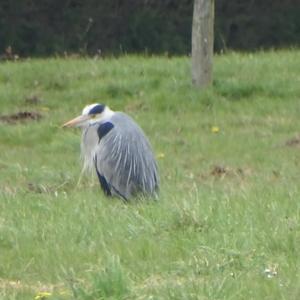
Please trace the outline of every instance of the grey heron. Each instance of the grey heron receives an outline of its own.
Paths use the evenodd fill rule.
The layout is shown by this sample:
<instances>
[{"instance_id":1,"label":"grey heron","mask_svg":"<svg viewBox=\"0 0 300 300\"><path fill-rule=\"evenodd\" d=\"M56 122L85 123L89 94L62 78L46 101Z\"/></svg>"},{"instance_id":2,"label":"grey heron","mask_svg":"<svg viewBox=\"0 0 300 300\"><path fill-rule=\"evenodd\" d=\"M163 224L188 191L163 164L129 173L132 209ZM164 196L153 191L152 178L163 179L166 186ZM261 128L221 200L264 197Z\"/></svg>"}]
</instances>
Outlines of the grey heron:
<instances>
[{"instance_id":1,"label":"grey heron","mask_svg":"<svg viewBox=\"0 0 300 300\"><path fill-rule=\"evenodd\" d=\"M83 170L91 170L95 169L102 189L107 196L117 196L126 200L139 193L145 195L156 196L159 188L159 178L157 164L150 143L139 125L129 116L122 112L114 112L106 105L95 103L96 104L87 105L83 110L81 115L64 124L63 127L82 127L81 153L83 160Z\"/></svg>"}]
</instances>

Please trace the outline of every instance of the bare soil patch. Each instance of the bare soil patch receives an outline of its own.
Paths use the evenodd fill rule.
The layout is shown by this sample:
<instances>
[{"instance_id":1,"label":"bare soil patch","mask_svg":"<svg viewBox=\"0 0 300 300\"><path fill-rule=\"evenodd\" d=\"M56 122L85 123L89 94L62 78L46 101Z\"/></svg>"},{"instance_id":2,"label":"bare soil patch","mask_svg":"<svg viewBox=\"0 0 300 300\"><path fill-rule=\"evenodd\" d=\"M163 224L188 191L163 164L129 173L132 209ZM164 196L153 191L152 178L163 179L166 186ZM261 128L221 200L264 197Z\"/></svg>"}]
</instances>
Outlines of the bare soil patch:
<instances>
[{"instance_id":1,"label":"bare soil patch","mask_svg":"<svg viewBox=\"0 0 300 300\"><path fill-rule=\"evenodd\" d=\"M209 174L209 176L216 178L232 177L236 177L243 178L253 173L251 169L249 168L233 168L226 166L218 165L214 165L216 166L212 166L212 168Z\"/></svg>"},{"instance_id":2,"label":"bare soil patch","mask_svg":"<svg viewBox=\"0 0 300 300\"><path fill-rule=\"evenodd\" d=\"M0 122L2 122L10 124L15 124L20 122L29 121L36 121L41 119L42 117L41 113L35 112L26 111L22 111L17 113L8 115L0 115Z\"/></svg>"}]
</instances>

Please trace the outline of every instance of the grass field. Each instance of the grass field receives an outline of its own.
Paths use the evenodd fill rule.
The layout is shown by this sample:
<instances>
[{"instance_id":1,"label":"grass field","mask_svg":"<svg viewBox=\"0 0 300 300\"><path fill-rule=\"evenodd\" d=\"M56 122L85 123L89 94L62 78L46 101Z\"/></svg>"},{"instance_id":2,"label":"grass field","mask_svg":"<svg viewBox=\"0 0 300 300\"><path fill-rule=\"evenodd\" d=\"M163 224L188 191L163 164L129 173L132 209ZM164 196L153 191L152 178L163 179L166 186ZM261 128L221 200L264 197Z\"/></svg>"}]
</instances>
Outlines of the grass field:
<instances>
[{"instance_id":1,"label":"grass field","mask_svg":"<svg viewBox=\"0 0 300 300\"><path fill-rule=\"evenodd\" d=\"M177 58L130 56L117 59L34 59L18 62L1 62L0 67L0 224L0 299L80 299L84 300L105 299L271 299L300 299L300 50L249 54L233 53L215 57L213 87L206 91L199 91L192 88L190 81L190 60L186 56ZM78 183L81 167L79 159L80 131L61 129L61 124L80 113L85 105L94 102L107 103L112 109L125 111L136 119L150 139L158 159L161 177L161 190L159 201L124 203L117 199L109 199L104 196L95 177L86 176ZM36 112L42 116L39 120L16 121L11 115L21 111Z\"/></svg>"}]
</instances>

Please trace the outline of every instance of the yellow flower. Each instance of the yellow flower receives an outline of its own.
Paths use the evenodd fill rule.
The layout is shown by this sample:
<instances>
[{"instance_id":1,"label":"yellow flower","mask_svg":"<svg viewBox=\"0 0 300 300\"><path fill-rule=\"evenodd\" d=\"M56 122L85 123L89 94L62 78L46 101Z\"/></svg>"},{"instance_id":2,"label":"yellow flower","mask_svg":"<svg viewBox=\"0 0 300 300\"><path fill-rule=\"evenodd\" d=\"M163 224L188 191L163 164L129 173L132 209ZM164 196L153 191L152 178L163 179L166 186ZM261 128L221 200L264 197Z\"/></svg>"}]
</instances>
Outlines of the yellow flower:
<instances>
[{"instance_id":1,"label":"yellow flower","mask_svg":"<svg viewBox=\"0 0 300 300\"><path fill-rule=\"evenodd\" d=\"M218 133L220 130L218 126L212 126L211 128L211 132L214 133Z\"/></svg>"},{"instance_id":2,"label":"yellow flower","mask_svg":"<svg viewBox=\"0 0 300 300\"><path fill-rule=\"evenodd\" d=\"M161 152L162 153L158 153L157 155L157 159L163 159L165 156L165 154Z\"/></svg>"},{"instance_id":3,"label":"yellow flower","mask_svg":"<svg viewBox=\"0 0 300 300\"><path fill-rule=\"evenodd\" d=\"M39 292L35 297L34 299L37 300L42 300L46 298L51 296L51 293L49 292Z\"/></svg>"}]
</instances>

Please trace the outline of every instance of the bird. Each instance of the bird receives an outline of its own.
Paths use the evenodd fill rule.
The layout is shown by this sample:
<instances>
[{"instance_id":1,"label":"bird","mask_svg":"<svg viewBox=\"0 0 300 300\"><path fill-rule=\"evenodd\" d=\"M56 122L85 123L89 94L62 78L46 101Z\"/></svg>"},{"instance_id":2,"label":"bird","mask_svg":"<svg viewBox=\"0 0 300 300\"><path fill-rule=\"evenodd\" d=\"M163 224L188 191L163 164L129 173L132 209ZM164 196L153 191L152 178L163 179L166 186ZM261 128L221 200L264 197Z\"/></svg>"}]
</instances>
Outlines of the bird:
<instances>
[{"instance_id":1,"label":"bird","mask_svg":"<svg viewBox=\"0 0 300 300\"><path fill-rule=\"evenodd\" d=\"M126 201L140 194L146 196L150 196L157 199L159 190L159 176L157 163L150 142L141 128L130 116L123 112L114 111L104 104L94 103L84 107L81 115L65 123L62 127L78 127L82 129L81 148L81 154L83 161L83 171L92 171L95 169L100 185L105 195L110 196L116 196Z\"/></svg>"}]
</instances>

